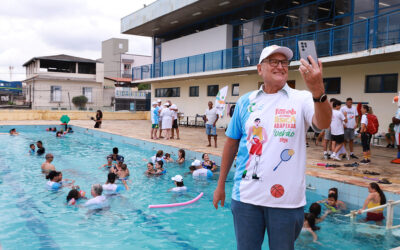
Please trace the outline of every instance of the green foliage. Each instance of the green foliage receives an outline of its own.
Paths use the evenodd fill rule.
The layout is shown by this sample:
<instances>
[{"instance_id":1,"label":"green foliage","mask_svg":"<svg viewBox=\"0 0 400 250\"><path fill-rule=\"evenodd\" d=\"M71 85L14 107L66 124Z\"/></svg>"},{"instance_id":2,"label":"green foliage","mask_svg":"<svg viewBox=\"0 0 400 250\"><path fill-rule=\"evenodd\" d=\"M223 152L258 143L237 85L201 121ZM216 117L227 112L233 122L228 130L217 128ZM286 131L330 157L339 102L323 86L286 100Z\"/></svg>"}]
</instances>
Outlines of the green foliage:
<instances>
[{"instance_id":1,"label":"green foliage","mask_svg":"<svg viewBox=\"0 0 400 250\"><path fill-rule=\"evenodd\" d=\"M138 85L138 90L150 90L151 89L151 85L147 83L142 83Z\"/></svg>"},{"instance_id":2,"label":"green foliage","mask_svg":"<svg viewBox=\"0 0 400 250\"><path fill-rule=\"evenodd\" d=\"M85 107L88 101L88 98L86 96L82 95L80 96L76 96L72 98L72 103L77 107L80 109L86 108Z\"/></svg>"}]
</instances>

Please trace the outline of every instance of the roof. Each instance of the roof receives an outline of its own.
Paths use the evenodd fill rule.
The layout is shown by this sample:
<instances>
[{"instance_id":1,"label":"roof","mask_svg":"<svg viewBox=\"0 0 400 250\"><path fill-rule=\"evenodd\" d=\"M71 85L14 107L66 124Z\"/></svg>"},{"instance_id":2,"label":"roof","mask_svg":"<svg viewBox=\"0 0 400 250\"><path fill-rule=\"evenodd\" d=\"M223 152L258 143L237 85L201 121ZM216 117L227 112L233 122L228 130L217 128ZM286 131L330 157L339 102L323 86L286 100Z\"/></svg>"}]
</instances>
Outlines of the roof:
<instances>
[{"instance_id":1,"label":"roof","mask_svg":"<svg viewBox=\"0 0 400 250\"><path fill-rule=\"evenodd\" d=\"M144 36L154 36L161 35L174 30L177 30L191 24L207 20L212 17L218 16L231 11L239 9L244 6L255 2L259 2L259 0L222 0L218 1L212 0L159 0L121 19L121 33L126 34L130 34Z\"/></svg>"},{"instance_id":2,"label":"roof","mask_svg":"<svg viewBox=\"0 0 400 250\"><path fill-rule=\"evenodd\" d=\"M104 77L104 78L117 82L126 82L130 83L132 80L131 78L127 78L113 77Z\"/></svg>"},{"instance_id":3,"label":"roof","mask_svg":"<svg viewBox=\"0 0 400 250\"><path fill-rule=\"evenodd\" d=\"M48 60L59 61L72 62L91 63L96 63L96 60L89 59L85 58L77 57L72 56L63 54L59 54L59 55L46 56L40 57L34 57L22 65L25 66L26 66L34 61L39 60Z\"/></svg>"},{"instance_id":4,"label":"roof","mask_svg":"<svg viewBox=\"0 0 400 250\"><path fill-rule=\"evenodd\" d=\"M72 76L75 74L71 74L71 76L45 75L34 75L22 81L22 82L26 82L24 83L34 80L43 80L58 81L56 80L65 81L70 81L84 83L84 82L89 83L102 83L100 82L96 82L96 79L92 78L88 78L76 77Z\"/></svg>"}]
</instances>

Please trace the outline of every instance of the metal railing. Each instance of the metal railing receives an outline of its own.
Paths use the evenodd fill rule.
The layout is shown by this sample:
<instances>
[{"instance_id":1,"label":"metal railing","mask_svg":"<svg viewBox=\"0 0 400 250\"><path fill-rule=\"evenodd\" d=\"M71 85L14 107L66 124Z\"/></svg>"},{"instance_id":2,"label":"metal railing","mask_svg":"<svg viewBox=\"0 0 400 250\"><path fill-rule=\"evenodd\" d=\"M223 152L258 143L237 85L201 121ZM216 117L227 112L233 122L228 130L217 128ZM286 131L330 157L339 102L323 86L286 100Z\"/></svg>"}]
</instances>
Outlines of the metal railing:
<instances>
[{"instance_id":1,"label":"metal railing","mask_svg":"<svg viewBox=\"0 0 400 250\"><path fill-rule=\"evenodd\" d=\"M385 208L387 208L386 215L386 229L393 229L400 228L400 225L393 226L393 220L394 206L400 204L400 200L396 201L391 201L391 200L386 203L386 204L368 209L362 210L360 214L367 213L365 212L370 212ZM355 218L358 214L359 216L358 210L353 210L348 214L344 216L349 217L353 223Z\"/></svg>"},{"instance_id":2,"label":"metal railing","mask_svg":"<svg viewBox=\"0 0 400 250\"><path fill-rule=\"evenodd\" d=\"M263 48L270 45L275 44L288 47L292 49L294 53L293 60L299 60L299 56L297 42L300 40L315 40L317 52L319 57L325 57L355 52L400 43L400 9L395 11L376 16L370 18L331 28L267 41L262 43L258 43L197 55L132 68L132 80L141 80L145 79L193 73L253 66L257 64L259 56Z\"/></svg>"}]
</instances>

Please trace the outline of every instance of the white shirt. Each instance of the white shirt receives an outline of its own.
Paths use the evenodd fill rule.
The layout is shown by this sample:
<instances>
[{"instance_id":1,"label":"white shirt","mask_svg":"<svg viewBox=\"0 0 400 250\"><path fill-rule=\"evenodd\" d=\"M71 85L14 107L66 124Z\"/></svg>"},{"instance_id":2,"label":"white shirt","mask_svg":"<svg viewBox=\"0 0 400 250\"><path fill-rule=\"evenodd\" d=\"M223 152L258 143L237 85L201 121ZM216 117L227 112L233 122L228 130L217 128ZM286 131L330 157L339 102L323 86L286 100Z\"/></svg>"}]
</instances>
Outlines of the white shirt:
<instances>
[{"instance_id":1,"label":"white shirt","mask_svg":"<svg viewBox=\"0 0 400 250\"><path fill-rule=\"evenodd\" d=\"M154 164L158 161L164 161L163 157L160 157L152 156L150 159L153 164L156 165Z\"/></svg>"},{"instance_id":2,"label":"white shirt","mask_svg":"<svg viewBox=\"0 0 400 250\"><path fill-rule=\"evenodd\" d=\"M175 120L178 119L178 114L177 116L178 112L176 111L174 111L178 109L176 105L174 104L172 104L170 108L173 114L172 116L174 121ZM172 110L173 109L175 110Z\"/></svg>"},{"instance_id":3,"label":"white shirt","mask_svg":"<svg viewBox=\"0 0 400 250\"><path fill-rule=\"evenodd\" d=\"M358 112L356 107L353 106L349 108L345 105L346 106L341 107L340 111L344 114L345 111L347 114L347 123L345 123L346 128L354 129L356 125L356 116L358 116Z\"/></svg>"},{"instance_id":4,"label":"white shirt","mask_svg":"<svg viewBox=\"0 0 400 250\"><path fill-rule=\"evenodd\" d=\"M95 196L97 197L88 200L84 205L90 209L98 209L103 208L108 206L108 203L106 197L102 195L98 196Z\"/></svg>"},{"instance_id":5,"label":"white shirt","mask_svg":"<svg viewBox=\"0 0 400 250\"><path fill-rule=\"evenodd\" d=\"M112 184L110 183L108 184L103 184L102 186L103 190L103 194L106 195L110 195L119 193L120 191L125 189L125 188L116 184Z\"/></svg>"},{"instance_id":6,"label":"white shirt","mask_svg":"<svg viewBox=\"0 0 400 250\"><path fill-rule=\"evenodd\" d=\"M201 168L202 169L198 169L194 171L193 172L193 177L207 177L208 172L207 169Z\"/></svg>"},{"instance_id":7,"label":"white shirt","mask_svg":"<svg viewBox=\"0 0 400 250\"><path fill-rule=\"evenodd\" d=\"M362 115L361 122L361 124L365 124L366 127L368 124L367 114L363 114L365 115Z\"/></svg>"},{"instance_id":8,"label":"white shirt","mask_svg":"<svg viewBox=\"0 0 400 250\"><path fill-rule=\"evenodd\" d=\"M211 125L213 125L216 120L218 115L217 110L216 108L212 108L211 110L209 109L206 110L205 113L207 120L206 124Z\"/></svg>"},{"instance_id":9,"label":"white shirt","mask_svg":"<svg viewBox=\"0 0 400 250\"><path fill-rule=\"evenodd\" d=\"M337 110L333 109L332 114L332 119L330 129L331 127L331 134L334 135L340 135L344 134L344 123L345 117L342 112L341 112Z\"/></svg>"},{"instance_id":10,"label":"white shirt","mask_svg":"<svg viewBox=\"0 0 400 250\"><path fill-rule=\"evenodd\" d=\"M171 189L171 191L176 192L180 192L187 191L187 187L185 186L181 186L183 187L175 187Z\"/></svg>"},{"instance_id":11,"label":"white shirt","mask_svg":"<svg viewBox=\"0 0 400 250\"><path fill-rule=\"evenodd\" d=\"M275 94L267 94L261 89L250 92L239 98L234 113L225 135L240 142L236 163L236 168L232 193L232 198L237 201L255 205L282 208L298 208L306 205L305 190L306 186L305 177L306 155L306 132L311 125L314 112L314 103L310 92L291 89L287 84ZM255 148L252 142L256 141L259 130L250 129L255 125L256 118L260 119L259 127L265 129L266 137L261 149ZM250 152L254 153L250 164L248 161ZM248 163L246 177L242 178L243 173ZM257 174L260 178L259 180L253 179L252 174ZM253 131L250 135L248 140L248 132ZM262 154L257 156L258 150Z\"/></svg>"}]
</instances>

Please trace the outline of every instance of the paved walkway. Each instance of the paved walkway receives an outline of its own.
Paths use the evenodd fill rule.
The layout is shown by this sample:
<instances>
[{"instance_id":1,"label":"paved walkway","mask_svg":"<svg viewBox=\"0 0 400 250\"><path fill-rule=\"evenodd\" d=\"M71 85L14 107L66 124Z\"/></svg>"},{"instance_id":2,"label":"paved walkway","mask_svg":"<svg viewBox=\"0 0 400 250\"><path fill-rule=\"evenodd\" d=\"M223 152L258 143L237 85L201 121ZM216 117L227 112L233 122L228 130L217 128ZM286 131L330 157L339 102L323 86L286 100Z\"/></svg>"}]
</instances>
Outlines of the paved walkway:
<instances>
[{"instance_id":1,"label":"paved walkway","mask_svg":"<svg viewBox=\"0 0 400 250\"><path fill-rule=\"evenodd\" d=\"M349 168L344 166L330 170L317 166L317 163L343 164L355 162L345 160L338 162L324 160L322 156L322 146L316 146L314 142L310 140L310 146L307 150L307 174L319 177L362 186L366 186L372 181L364 178L387 178L394 184L388 185L380 185L384 190L394 192L400 194L400 165L391 164L390 162L396 155L397 149L388 149L384 147L372 147L372 163L368 165L361 165L357 168ZM180 140L150 140L150 121L138 120L104 120L100 131L121 135L168 145L180 148L222 156L222 150L226 137L223 130L217 130L218 138L218 147L207 147L208 143L204 128L180 127ZM39 120L37 121L0 121L0 125L21 125L60 124L56 121L51 121ZM69 123L73 125L88 128L93 128L94 122L89 120L74 120ZM355 153L358 157L362 155L362 149L360 145L356 143L355 148ZM365 170L381 173L377 176L362 174Z\"/></svg>"}]
</instances>

